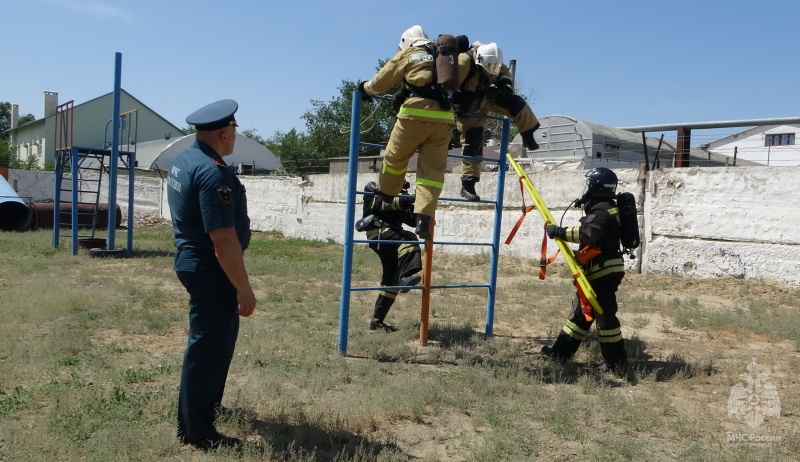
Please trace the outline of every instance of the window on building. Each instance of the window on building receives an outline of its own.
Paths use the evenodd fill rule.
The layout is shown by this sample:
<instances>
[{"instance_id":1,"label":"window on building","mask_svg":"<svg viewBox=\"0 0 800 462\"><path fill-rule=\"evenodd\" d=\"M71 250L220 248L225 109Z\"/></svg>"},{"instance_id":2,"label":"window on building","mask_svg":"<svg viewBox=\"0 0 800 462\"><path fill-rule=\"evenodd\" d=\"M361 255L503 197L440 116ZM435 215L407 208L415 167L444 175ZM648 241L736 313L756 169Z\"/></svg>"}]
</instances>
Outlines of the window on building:
<instances>
[{"instance_id":1,"label":"window on building","mask_svg":"<svg viewBox=\"0 0 800 462\"><path fill-rule=\"evenodd\" d=\"M770 134L766 135L765 142L765 146L795 145L795 133L784 133L782 134Z\"/></svg>"}]
</instances>

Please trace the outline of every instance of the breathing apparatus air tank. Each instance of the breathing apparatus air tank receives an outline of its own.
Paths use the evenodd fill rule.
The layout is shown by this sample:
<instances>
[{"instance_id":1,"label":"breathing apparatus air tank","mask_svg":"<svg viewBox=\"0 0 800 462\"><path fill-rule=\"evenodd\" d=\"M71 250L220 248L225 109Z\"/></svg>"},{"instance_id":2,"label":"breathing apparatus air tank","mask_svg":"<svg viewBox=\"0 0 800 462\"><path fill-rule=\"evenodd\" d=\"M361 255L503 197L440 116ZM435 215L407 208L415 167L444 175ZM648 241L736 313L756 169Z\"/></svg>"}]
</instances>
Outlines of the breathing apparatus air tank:
<instances>
[{"instance_id":1,"label":"breathing apparatus air tank","mask_svg":"<svg viewBox=\"0 0 800 462\"><path fill-rule=\"evenodd\" d=\"M436 49L436 60L437 84L441 89L449 92L458 90L460 83L459 78L458 53L458 42L454 36L447 34L438 35L435 45Z\"/></svg>"}]
</instances>

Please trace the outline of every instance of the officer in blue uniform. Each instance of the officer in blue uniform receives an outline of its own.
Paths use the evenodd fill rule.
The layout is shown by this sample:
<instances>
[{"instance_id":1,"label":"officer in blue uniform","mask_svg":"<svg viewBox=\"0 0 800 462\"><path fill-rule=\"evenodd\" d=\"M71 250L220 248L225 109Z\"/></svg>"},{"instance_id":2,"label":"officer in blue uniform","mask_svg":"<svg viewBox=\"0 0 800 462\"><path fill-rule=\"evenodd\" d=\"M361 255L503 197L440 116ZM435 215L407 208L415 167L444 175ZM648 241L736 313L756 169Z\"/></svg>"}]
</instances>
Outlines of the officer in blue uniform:
<instances>
[{"instance_id":1,"label":"officer in blue uniform","mask_svg":"<svg viewBox=\"0 0 800 462\"><path fill-rule=\"evenodd\" d=\"M234 100L221 100L199 109L186 118L187 123L195 126L197 130L195 143L176 157L168 174L167 193L174 230L176 251L174 265L178 278L189 294L189 332L181 376L178 407L178 437L182 442L205 450L221 446L240 447L241 440L219 434L214 425L215 415L220 409L227 375L238 333L239 316L250 316L255 309L256 301L243 260L243 253L250 241L250 222L247 212L245 188L222 158L233 153L237 127L234 115L239 105Z\"/></svg>"}]
</instances>

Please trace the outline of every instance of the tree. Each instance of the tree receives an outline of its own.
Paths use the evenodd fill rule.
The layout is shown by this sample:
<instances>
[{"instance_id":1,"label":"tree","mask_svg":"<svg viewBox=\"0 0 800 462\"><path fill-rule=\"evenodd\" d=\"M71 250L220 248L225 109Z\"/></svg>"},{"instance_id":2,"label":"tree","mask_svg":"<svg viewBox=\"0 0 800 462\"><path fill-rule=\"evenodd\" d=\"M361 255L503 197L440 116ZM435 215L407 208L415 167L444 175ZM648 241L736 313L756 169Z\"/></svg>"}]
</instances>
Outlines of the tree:
<instances>
[{"instance_id":1,"label":"tree","mask_svg":"<svg viewBox=\"0 0 800 462\"><path fill-rule=\"evenodd\" d=\"M18 169L27 169L29 170L37 168L38 162L38 156L30 156L24 160L17 158L14 146L11 145L8 132L11 128L12 111L11 110L11 103L7 102L0 102L0 166ZM22 125L36 119L32 114L26 114L18 117L18 125Z\"/></svg>"},{"instance_id":2,"label":"tree","mask_svg":"<svg viewBox=\"0 0 800 462\"><path fill-rule=\"evenodd\" d=\"M313 109L305 113L302 117L305 121L310 143L314 150L323 158L338 157L345 157L349 155L351 115L352 109L352 94L357 88L357 81L343 80L339 90L339 94L327 103L319 100L311 100ZM364 101L362 104L360 134L361 141L369 143L385 144L388 140L395 117L394 111L390 102L375 99L371 102ZM377 155L379 150L375 148L362 148L360 155Z\"/></svg>"},{"instance_id":3,"label":"tree","mask_svg":"<svg viewBox=\"0 0 800 462\"><path fill-rule=\"evenodd\" d=\"M0 139L0 167L11 167L11 163L15 160L9 142L3 139Z\"/></svg>"},{"instance_id":4,"label":"tree","mask_svg":"<svg viewBox=\"0 0 800 462\"><path fill-rule=\"evenodd\" d=\"M7 139L8 137L7 130L9 130L11 126L11 104L7 102L0 102L0 139Z\"/></svg>"},{"instance_id":5,"label":"tree","mask_svg":"<svg viewBox=\"0 0 800 462\"><path fill-rule=\"evenodd\" d=\"M283 133L276 131L272 138L265 140L264 144L280 159L283 165L284 169L291 173L307 173L310 161L316 160L317 157L310 144L308 136L302 133L298 133L296 129L292 129L287 132Z\"/></svg>"},{"instance_id":6,"label":"tree","mask_svg":"<svg viewBox=\"0 0 800 462\"><path fill-rule=\"evenodd\" d=\"M26 158L22 159L17 156L13 147L8 140L0 139L0 167L6 167L14 169L35 170L39 170L39 155L30 155Z\"/></svg>"},{"instance_id":7,"label":"tree","mask_svg":"<svg viewBox=\"0 0 800 462\"><path fill-rule=\"evenodd\" d=\"M357 88L358 82L344 79L338 89L338 94L328 101L311 100L312 109L305 112L302 117L306 125L306 133L298 132L295 128L285 133L277 131L265 143L270 150L279 157L288 171L294 173L306 173L327 171L329 159L333 157L345 157L349 156L352 103L352 95ZM390 101L376 99L370 102L362 101L360 136L362 142L377 144L385 144L388 140L396 116ZM359 155L379 155L379 148L370 147L361 147ZM378 63L378 69L384 65L385 59Z\"/></svg>"},{"instance_id":8,"label":"tree","mask_svg":"<svg viewBox=\"0 0 800 462\"><path fill-rule=\"evenodd\" d=\"M29 113L19 116L18 121L18 126L21 126L28 123L32 122L36 120L35 116L32 116L34 115Z\"/></svg>"},{"instance_id":9,"label":"tree","mask_svg":"<svg viewBox=\"0 0 800 462\"><path fill-rule=\"evenodd\" d=\"M264 139L262 136L257 133L257 129L253 128L246 129L240 130L240 134L253 140L265 146L268 146L268 140Z\"/></svg>"},{"instance_id":10,"label":"tree","mask_svg":"<svg viewBox=\"0 0 800 462\"><path fill-rule=\"evenodd\" d=\"M11 128L11 103L7 102L0 102L0 139L8 139L8 132ZM18 126L35 120L35 117L31 114L26 114L18 117Z\"/></svg>"}]
</instances>

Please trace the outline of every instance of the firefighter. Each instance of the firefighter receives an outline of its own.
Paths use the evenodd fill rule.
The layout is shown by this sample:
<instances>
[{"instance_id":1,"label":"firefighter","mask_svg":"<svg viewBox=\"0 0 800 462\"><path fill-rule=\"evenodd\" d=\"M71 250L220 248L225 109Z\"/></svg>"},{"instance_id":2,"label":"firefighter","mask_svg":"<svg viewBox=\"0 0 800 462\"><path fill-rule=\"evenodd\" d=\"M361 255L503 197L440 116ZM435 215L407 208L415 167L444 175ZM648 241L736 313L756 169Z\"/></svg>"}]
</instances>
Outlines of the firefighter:
<instances>
[{"instance_id":1,"label":"firefighter","mask_svg":"<svg viewBox=\"0 0 800 462\"><path fill-rule=\"evenodd\" d=\"M403 229L403 224L414 227L416 223L414 212L414 197L395 197L389 202L385 202L379 192L377 183L370 181L363 190L376 194L364 197L363 216L356 224L356 229L361 232L366 232L369 240L409 241L409 243L370 243L369 247L379 256L382 268L381 286L417 286L422 279L419 273L422 268L420 247L414 233ZM396 330L393 326L386 324L384 320L399 292L408 292L409 289L385 289L380 291L376 301L372 318L369 325L370 330L381 330L392 332ZM405 181L400 194L407 195L410 185Z\"/></svg>"},{"instance_id":2,"label":"firefighter","mask_svg":"<svg viewBox=\"0 0 800 462\"><path fill-rule=\"evenodd\" d=\"M419 153L416 182L416 215L415 232L420 239L428 240L432 238L430 226L443 185L449 144L455 119L452 108L436 85L434 78L434 60L428 48L432 43L420 26L416 25L402 33L396 56L391 59L368 81L359 83L359 90L363 99L369 101L373 95L387 91L402 83L403 87L401 101L395 101L399 111L386 148L377 184L383 200L390 202L402 189L409 160L418 149Z\"/></svg>"},{"instance_id":3,"label":"firefighter","mask_svg":"<svg viewBox=\"0 0 800 462\"><path fill-rule=\"evenodd\" d=\"M601 370L613 369L620 371L627 361L627 357L617 312L616 292L625 274L620 243L620 223L616 201L617 178L613 171L602 167L593 169L586 173L586 192L577 202L583 206L585 216L580 219L580 225L566 228L551 224L546 227L548 237L580 244L577 257L603 311L600 315L578 295L572 301L572 314L563 327L552 346L544 346L541 352L552 359L568 360L575 354L595 319L597 332L604 363L600 366Z\"/></svg>"},{"instance_id":4,"label":"firefighter","mask_svg":"<svg viewBox=\"0 0 800 462\"><path fill-rule=\"evenodd\" d=\"M465 116L467 113L481 115L496 113L511 118L521 134L523 145L529 150L537 150L538 146L532 134L539 126L538 120L525 100L515 93L510 71L503 61L502 50L494 43L483 44L476 42L459 56L459 74L465 77L455 97L458 128L463 156L482 157L486 118ZM479 201L480 197L475 190L475 185L480 179L481 161L462 159L461 196L470 201ZM459 44L467 40L465 36L458 36Z\"/></svg>"}]
</instances>

